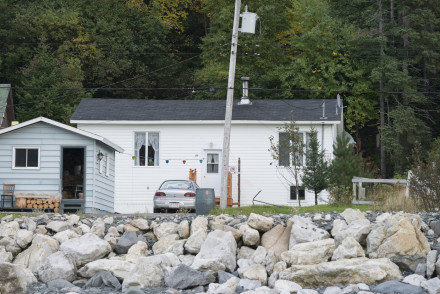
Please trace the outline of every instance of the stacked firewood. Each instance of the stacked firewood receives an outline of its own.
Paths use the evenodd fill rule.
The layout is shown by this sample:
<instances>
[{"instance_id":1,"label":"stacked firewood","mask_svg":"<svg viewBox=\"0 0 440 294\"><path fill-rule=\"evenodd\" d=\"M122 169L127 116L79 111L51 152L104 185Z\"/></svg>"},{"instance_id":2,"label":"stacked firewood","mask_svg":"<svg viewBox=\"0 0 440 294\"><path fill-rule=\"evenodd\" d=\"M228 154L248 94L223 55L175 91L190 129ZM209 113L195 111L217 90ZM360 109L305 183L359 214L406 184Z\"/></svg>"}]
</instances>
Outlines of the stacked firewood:
<instances>
[{"instance_id":1,"label":"stacked firewood","mask_svg":"<svg viewBox=\"0 0 440 294\"><path fill-rule=\"evenodd\" d=\"M25 195L19 193L15 200L15 207L18 208L42 209L47 210L53 210L53 212L58 213L60 205L60 201L59 197L54 197L51 195L38 195L33 193L29 193Z\"/></svg>"},{"instance_id":2,"label":"stacked firewood","mask_svg":"<svg viewBox=\"0 0 440 294\"><path fill-rule=\"evenodd\" d=\"M57 213L59 212L60 200L54 200L38 199L34 199L30 198L32 199L26 199L26 208L43 209L53 209L54 212Z\"/></svg>"}]
</instances>

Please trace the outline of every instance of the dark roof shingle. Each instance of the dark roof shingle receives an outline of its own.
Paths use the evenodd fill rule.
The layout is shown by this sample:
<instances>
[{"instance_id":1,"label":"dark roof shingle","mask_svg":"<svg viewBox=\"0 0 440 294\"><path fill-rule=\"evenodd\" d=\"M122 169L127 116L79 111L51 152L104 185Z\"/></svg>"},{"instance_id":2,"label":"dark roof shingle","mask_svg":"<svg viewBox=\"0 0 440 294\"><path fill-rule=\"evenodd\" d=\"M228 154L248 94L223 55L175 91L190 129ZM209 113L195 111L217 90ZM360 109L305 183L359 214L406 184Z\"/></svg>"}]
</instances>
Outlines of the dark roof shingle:
<instances>
[{"instance_id":1,"label":"dark roof shingle","mask_svg":"<svg viewBox=\"0 0 440 294\"><path fill-rule=\"evenodd\" d=\"M72 116L71 121L91 120L140 121L187 120L224 120L225 116L226 100L150 100L116 99L90 98L92 99L83 99ZM341 108L336 115L336 99L316 100L253 100L251 105L237 105L238 100L234 102L232 120L277 121L287 121L292 119L292 114L295 121L341 121ZM322 104L325 100L325 115L327 119L321 119L323 112Z\"/></svg>"}]
</instances>

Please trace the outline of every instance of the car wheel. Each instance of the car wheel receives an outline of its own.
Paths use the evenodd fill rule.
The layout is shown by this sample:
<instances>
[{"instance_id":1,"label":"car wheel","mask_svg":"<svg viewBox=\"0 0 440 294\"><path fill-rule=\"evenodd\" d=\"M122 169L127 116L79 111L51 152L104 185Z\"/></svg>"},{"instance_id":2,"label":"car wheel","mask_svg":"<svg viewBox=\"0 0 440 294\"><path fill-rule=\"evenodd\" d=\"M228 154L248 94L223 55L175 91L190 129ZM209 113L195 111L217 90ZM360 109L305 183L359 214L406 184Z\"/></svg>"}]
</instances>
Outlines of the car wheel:
<instances>
[{"instance_id":1,"label":"car wheel","mask_svg":"<svg viewBox=\"0 0 440 294\"><path fill-rule=\"evenodd\" d=\"M162 211L158 208L154 208L153 211L155 213L159 213Z\"/></svg>"}]
</instances>

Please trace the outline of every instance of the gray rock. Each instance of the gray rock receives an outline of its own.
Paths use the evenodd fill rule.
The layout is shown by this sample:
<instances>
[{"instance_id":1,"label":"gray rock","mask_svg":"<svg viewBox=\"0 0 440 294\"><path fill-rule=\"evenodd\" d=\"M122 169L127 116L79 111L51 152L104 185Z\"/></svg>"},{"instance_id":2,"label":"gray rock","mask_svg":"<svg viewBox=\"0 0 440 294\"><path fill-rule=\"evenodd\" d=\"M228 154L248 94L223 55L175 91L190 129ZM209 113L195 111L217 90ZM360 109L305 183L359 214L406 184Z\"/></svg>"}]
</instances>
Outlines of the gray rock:
<instances>
[{"instance_id":1,"label":"gray rock","mask_svg":"<svg viewBox=\"0 0 440 294\"><path fill-rule=\"evenodd\" d=\"M440 234L440 221L432 221L429 226L433 230L435 234L439 236Z\"/></svg>"},{"instance_id":2,"label":"gray rock","mask_svg":"<svg viewBox=\"0 0 440 294\"><path fill-rule=\"evenodd\" d=\"M68 281L61 279L57 279L52 281L51 281L47 283L48 288L54 288L58 289L69 288L75 287L76 286Z\"/></svg>"},{"instance_id":3,"label":"gray rock","mask_svg":"<svg viewBox=\"0 0 440 294\"><path fill-rule=\"evenodd\" d=\"M123 233L123 234L118 240L115 246L114 251L119 254L126 254L131 246L135 244L139 241L141 241L146 242L146 238L143 236L141 232L137 231L128 231Z\"/></svg>"},{"instance_id":4,"label":"gray rock","mask_svg":"<svg viewBox=\"0 0 440 294\"><path fill-rule=\"evenodd\" d=\"M122 289L122 285L120 283L118 279L109 272L105 271L100 271L91 277L87 282L84 287L84 288L95 287L104 287L102 286L112 287L119 291L120 290Z\"/></svg>"},{"instance_id":5,"label":"gray rock","mask_svg":"<svg viewBox=\"0 0 440 294\"><path fill-rule=\"evenodd\" d=\"M218 283L221 284L225 283L228 280L233 277L236 277L232 274L221 270L217 272L218 274Z\"/></svg>"},{"instance_id":6,"label":"gray rock","mask_svg":"<svg viewBox=\"0 0 440 294\"><path fill-rule=\"evenodd\" d=\"M387 294L387 293L412 294L426 294L425 290L423 288L416 286L400 282L401 281L392 280L394 281L388 281L380 284L372 288L371 291L376 292Z\"/></svg>"},{"instance_id":7,"label":"gray rock","mask_svg":"<svg viewBox=\"0 0 440 294\"><path fill-rule=\"evenodd\" d=\"M215 282L215 277L211 274L206 272L202 273L184 264L180 264L173 272L172 274L165 278L165 284L170 287L177 289L186 289L198 286L202 286L211 283Z\"/></svg>"},{"instance_id":8,"label":"gray rock","mask_svg":"<svg viewBox=\"0 0 440 294\"><path fill-rule=\"evenodd\" d=\"M440 279L437 277L423 282L422 281L421 286L429 292L429 294L435 294L440 293Z\"/></svg>"},{"instance_id":9,"label":"gray rock","mask_svg":"<svg viewBox=\"0 0 440 294\"><path fill-rule=\"evenodd\" d=\"M416 274L423 276L425 276L425 275L427 268L427 264L425 263L419 263L416 268L415 273Z\"/></svg>"},{"instance_id":10,"label":"gray rock","mask_svg":"<svg viewBox=\"0 0 440 294\"><path fill-rule=\"evenodd\" d=\"M74 280L76 276L76 267L75 260L70 256L60 251L57 251L46 258L38 269L38 276L40 281L46 283L50 281L58 279L62 279L66 280L70 282Z\"/></svg>"},{"instance_id":11,"label":"gray rock","mask_svg":"<svg viewBox=\"0 0 440 294\"><path fill-rule=\"evenodd\" d=\"M0 293L9 294L21 294L26 292L27 285L34 283L37 281L35 277L30 270L21 265L14 265L10 263L0 263Z\"/></svg>"},{"instance_id":12,"label":"gray rock","mask_svg":"<svg viewBox=\"0 0 440 294\"><path fill-rule=\"evenodd\" d=\"M428 252L426 260L426 268L427 266L426 272L426 276L430 279L435 269L435 265L437 258L437 250L430 250L432 251Z\"/></svg>"},{"instance_id":13,"label":"gray rock","mask_svg":"<svg viewBox=\"0 0 440 294\"><path fill-rule=\"evenodd\" d=\"M241 292L253 290L262 286L262 285L260 281L245 279L240 279L240 280L236 289L236 292L241 293Z\"/></svg>"}]
</instances>

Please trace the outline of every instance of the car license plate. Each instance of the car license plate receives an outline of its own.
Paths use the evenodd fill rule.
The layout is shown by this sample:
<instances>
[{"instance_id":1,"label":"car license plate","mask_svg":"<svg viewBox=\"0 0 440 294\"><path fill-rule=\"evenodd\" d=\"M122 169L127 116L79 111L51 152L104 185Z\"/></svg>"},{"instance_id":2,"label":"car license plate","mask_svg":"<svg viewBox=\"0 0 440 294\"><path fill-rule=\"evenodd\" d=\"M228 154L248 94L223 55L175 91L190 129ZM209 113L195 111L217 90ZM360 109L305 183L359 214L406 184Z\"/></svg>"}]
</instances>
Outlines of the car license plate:
<instances>
[{"instance_id":1,"label":"car license plate","mask_svg":"<svg viewBox=\"0 0 440 294\"><path fill-rule=\"evenodd\" d=\"M177 202L170 202L169 204L170 208L179 208L179 203Z\"/></svg>"}]
</instances>

